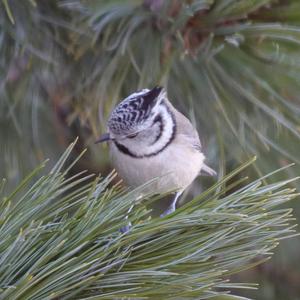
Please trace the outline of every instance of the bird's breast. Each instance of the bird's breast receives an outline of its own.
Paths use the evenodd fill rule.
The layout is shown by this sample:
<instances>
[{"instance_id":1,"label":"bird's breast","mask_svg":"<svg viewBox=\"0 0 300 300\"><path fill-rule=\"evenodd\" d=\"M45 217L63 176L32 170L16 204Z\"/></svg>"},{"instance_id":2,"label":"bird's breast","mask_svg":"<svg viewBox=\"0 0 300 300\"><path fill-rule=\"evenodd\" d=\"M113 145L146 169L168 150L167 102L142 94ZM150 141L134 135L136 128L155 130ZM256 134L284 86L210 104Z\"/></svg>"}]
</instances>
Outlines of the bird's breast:
<instances>
[{"instance_id":1,"label":"bird's breast","mask_svg":"<svg viewBox=\"0 0 300 300\"><path fill-rule=\"evenodd\" d=\"M113 164L119 175L127 185L134 188L142 185L154 179L148 187L149 192L160 193L164 193L169 191L184 190L194 180L201 170L205 156L202 153L191 147L184 144L174 143L167 148L165 150L154 156L141 158L134 158L119 151L119 150L114 143L110 143L110 150Z\"/></svg>"}]
</instances>

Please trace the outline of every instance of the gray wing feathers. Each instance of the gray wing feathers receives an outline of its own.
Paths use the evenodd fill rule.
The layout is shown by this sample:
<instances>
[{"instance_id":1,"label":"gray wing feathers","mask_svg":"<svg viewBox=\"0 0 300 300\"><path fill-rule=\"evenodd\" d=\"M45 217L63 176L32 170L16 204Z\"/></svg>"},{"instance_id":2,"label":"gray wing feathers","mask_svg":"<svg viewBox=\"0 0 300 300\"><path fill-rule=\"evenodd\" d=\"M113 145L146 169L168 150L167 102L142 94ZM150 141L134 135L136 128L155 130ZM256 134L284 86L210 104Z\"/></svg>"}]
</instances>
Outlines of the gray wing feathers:
<instances>
[{"instance_id":1,"label":"gray wing feathers","mask_svg":"<svg viewBox=\"0 0 300 300\"><path fill-rule=\"evenodd\" d=\"M201 144L199 136L197 131L192 124L189 119L184 116L183 114L178 111L172 106L171 105L173 114L174 113L177 124L177 134L181 134L187 136L190 141L193 147L201 152Z\"/></svg>"},{"instance_id":2,"label":"gray wing feathers","mask_svg":"<svg viewBox=\"0 0 300 300\"><path fill-rule=\"evenodd\" d=\"M189 138L193 148L197 149L200 153L202 150L200 139L197 131L192 124L189 119L188 119L182 114L174 108L170 102L167 104L169 104L175 116L177 124L177 132L178 134L182 134ZM216 176L217 174L218 173L204 163L200 173L210 176Z\"/></svg>"}]
</instances>

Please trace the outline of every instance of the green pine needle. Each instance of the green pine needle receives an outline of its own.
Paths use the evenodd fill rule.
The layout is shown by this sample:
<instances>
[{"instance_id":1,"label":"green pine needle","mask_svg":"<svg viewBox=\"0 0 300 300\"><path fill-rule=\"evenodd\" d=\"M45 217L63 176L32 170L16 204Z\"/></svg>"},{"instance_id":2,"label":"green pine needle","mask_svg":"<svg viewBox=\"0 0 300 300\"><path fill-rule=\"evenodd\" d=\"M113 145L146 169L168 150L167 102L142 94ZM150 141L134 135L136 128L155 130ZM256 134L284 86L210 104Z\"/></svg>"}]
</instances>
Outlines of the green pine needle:
<instances>
[{"instance_id":1,"label":"green pine needle","mask_svg":"<svg viewBox=\"0 0 300 300\"><path fill-rule=\"evenodd\" d=\"M117 186L111 186L114 173L105 178L95 178L91 180L91 175L78 174L68 179L67 172L74 163L66 163L75 143L72 143L49 173L36 179L41 167L33 171L9 196L2 190L0 208L0 299L176 299L244 299L227 294L237 288L254 288L251 284L229 283L228 276L256 266L270 257L279 240L296 235L294 225L289 225L292 218L291 209L275 208L280 204L287 202L296 197L295 191L287 186L293 179L266 185L262 184L264 177L232 192L227 191L228 183L235 175L246 169L253 160L246 163L222 179L190 202L164 218L149 218L149 212L145 207L148 197L140 199L139 194L144 187L131 191L124 191ZM122 234L119 229L127 224L125 217L131 205L135 205L129 216L132 226L129 232Z\"/></svg>"}]
</instances>

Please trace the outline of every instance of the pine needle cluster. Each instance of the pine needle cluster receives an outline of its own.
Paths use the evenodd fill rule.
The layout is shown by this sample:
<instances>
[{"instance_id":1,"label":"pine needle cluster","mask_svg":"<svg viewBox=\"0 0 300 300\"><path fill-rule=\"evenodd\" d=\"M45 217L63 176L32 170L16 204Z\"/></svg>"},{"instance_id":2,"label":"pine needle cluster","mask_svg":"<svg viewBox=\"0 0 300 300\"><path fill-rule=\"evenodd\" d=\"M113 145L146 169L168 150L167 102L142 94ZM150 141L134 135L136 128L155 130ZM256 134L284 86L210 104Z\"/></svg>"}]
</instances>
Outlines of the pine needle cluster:
<instances>
[{"instance_id":1,"label":"pine needle cluster","mask_svg":"<svg viewBox=\"0 0 300 300\"><path fill-rule=\"evenodd\" d=\"M124 191L117 185L110 186L113 174L105 178L94 177L82 173L67 177L68 173L76 161L69 163L68 158L75 144L72 144L48 174L40 176L42 165L27 176L11 194L5 195L4 182L1 189L0 216L0 299L31 299L215 299L241 299L227 294L237 288L255 288L253 284L230 283L229 276L260 264L270 257L279 240L296 235L293 225L289 225L292 218L290 209L275 208L296 196L295 192L287 186L292 180L263 185L262 178L238 188L245 179L231 180L254 161L249 161L172 214L162 218L151 218L149 209L145 206L148 202L159 200L149 197L139 198L142 187L133 191ZM127 224L126 213L134 205L129 216L132 226L129 232L121 233L120 228Z\"/></svg>"}]
</instances>

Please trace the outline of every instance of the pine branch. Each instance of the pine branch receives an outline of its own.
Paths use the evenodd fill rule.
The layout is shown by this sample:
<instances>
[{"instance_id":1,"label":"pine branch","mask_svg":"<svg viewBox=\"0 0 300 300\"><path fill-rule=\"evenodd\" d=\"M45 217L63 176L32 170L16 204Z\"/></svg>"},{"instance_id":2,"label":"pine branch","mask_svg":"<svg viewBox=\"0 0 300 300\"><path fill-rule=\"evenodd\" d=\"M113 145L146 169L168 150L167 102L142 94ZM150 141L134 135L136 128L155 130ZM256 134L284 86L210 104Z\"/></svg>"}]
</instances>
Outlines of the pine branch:
<instances>
[{"instance_id":1,"label":"pine branch","mask_svg":"<svg viewBox=\"0 0 300 300\"><path fill-rule=\"evenodd\" d=\"M170 99L178 109L186 114L198 128L207 160L222 176L253 155L257 155L258 160L253 169L247 169L247 173L251 178L254 174L264 174L293 162L298 163L295 167L286 169L267 178L267 182L276 182L299 175L299 121L300 117L299 100L299 0L260 1L202 0L183 1L171 0L82 1L76 0L39 1L29 0L1 0L0 5L0 139L0 176L8 179L6 185L7 193L35 166L47 157L56 160L64 149L75 136L81 136L74 152L80 153L85 147L89 148L88 153L67 176L72 176L84 168L96 173L99 169L106 175L110 170L106 148L102 151L92 145L94 140L103 130L109 113L114 105L134 90L161 84L166 86ZM285 247L281 253L297 273L297 253L289 250L300 246L294 241L292 245ZM80 190L74 187L74 194L78 193L78 201L85 195L87 187ZM288 286L272 284L272 289L281 288L285 297L288 292ZM207 186L208 180L201 178L201 190ZM295 214L299 217L299 208L295 201ZM217 186L215 193L223 191L224 186ZM240 186L239 180L233 180L232 185ZM278 255L272 262L278 265ZM47 175L49 164L43 172ZM69 200L76 196L70 193Z\"/></svg>"},{"instance_id":2,"label":"pine branch","mask_svg":"<svg viewBox=\"0 0 300 300\"><path fill-rule=\"evenodd\" d=\"M139 197L142 187L133 191L123 191L117 185L109 187L114 174L104 178L95 178L91 181L91 175L77 174L70 178L66 177L74 163L66 163L75 144L72 144L49 173L36 179L41 170L41 166L28 175L12 193L6 196L3 188L0 205L0 299L120 299L124 298L141 299L209 299L243 299L226 294L234 289L252 285L227 282L227 277L261 263L270 257L279 240L297 235L293 226L289 224L292 219L291 209L276 208L279 204L286 203L298 195L287 186L297 178L263 186L261 178L233 191L234 183L227 183L254 161L249 161L172 214L162 218L150 218L149 211L145 206L150 199ZM120 228L128 222L124 217L131 205L135 205L128 218L134 224L128 233L120 234Z\"/></svg>"}]
</instances>

